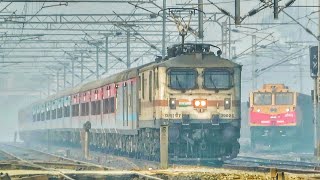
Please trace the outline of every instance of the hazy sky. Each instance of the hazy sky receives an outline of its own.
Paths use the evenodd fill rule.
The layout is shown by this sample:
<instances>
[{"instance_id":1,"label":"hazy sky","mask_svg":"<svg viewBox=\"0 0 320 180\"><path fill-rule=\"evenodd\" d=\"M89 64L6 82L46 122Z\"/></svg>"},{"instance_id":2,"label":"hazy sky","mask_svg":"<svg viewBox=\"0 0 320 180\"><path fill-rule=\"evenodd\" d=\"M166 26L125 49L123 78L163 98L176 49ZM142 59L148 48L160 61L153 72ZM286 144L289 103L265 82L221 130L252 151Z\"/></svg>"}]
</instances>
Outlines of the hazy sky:
<instances>
[{"instance_id":1,"label":"hazy sky","mask_svg":"<svg viewBox=\"0 0 320 180\"><path fill-rule=\"evenodd\" d=\"M242 86L242 101L247 101L249 92L252 88L251 84L251 65L252 57L250 48L252 44L251 40L254 33L257 37L257 41L266 38L259 43L258 46L268 45L264 48L259 48L257 60L257 69L269 66L269 65L284 59L290 54L300 50L299 56L286 64L266 71L258 77L257 82L258 87L265 83L284 83L295 90L308 94L313 87L311 79L309 75L309 62L308 47L311 45L317 45L315 39L302 28L298 25L294 24L286 25L278 25L273 23L289 22L294 23L285 13L280 13L279 20L273 20L272 8L268 8L251 17L246 18L241 26L236 26L232 25L230 29L237 29L238 32L231 31L231 40L236 42L232 44L236 49L236 53L239 54L247 50L244 55L234 60L243 65ZM89 14L108 13L124 13L141 12L146 13L146 11L136 10L132 5L128 5L123 3L119 4L75 3L69 3L68 6L50 6L58 3L30 3L26 5L23 3L13 3L2 13L9 13L16 12L16 14L27 13L27 14L74 13L85 13ZM0 95L0 135L1 139L9 137L17 127L17 110L34 99L26 96L8 96ZM32 87L39 86L43 87L43 95L46 91L47 83L45 77L34 77L30 78L30 75L19 74L14 76L9 74L0 74L0 90L2 86L13 86L17 88ZM317 35L317 16L311 13L317 9L313 8L300 8L292 7L284 10L291 16L300 20L298 21ZM214 22L206 22L205 27L205 40L214 42L221 40L221 29L220 25ZM253 8L257 8L261 4L256 0L241 0L241 17ZM234 14L234 5L233 1L211 0L220 7ZM297 0L293 5L316 5L317 0ZM168 0L168 7L173 7L177 4L183 4L187 2L191 2L195 3L198 1ZM220 12L213 6L208 4L208 1L204 0L205 6L205 12ZM0 33L29 33L24 30L14 30L10 31L1 29ZM151 5L143 5L156 13L160 10ZM313 41L306 43L300 43L293 45L287 43L295 41ZM9 3L0 3L0 9L6 7ZM186 40L193 42L197 39L191 36ZM154 59L144 58L143 63L152 61ZM157 4L162 5L162 1L156 1ZM0 66L0 71L7 68ZM191 24L192 27L197 27L197 24ZM38 65L32 63L31 68ZM255 23L265 23L264 25L254 24ZM138 61L137 65L142 64L142 61ZM110 74L120 70L115 69ZM281 1L281 5L288 1ZM53 81L52 88L56 85ZM172 25L174 31L177 30ZM45 6L48 8L40 8Z\"/></svg>"}]
</instances>

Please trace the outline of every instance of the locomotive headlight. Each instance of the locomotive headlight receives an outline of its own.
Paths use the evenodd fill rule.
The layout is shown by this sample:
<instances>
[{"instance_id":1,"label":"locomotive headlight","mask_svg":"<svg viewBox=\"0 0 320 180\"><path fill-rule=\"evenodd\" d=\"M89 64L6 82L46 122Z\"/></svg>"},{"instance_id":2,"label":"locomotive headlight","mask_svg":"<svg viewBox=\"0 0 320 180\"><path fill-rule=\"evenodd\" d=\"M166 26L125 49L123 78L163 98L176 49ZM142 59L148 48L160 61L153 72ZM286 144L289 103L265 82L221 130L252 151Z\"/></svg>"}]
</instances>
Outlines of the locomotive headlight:
<instances>
[{"instance_id":1,"label":"locomotive headlight","mask_svg":"<svg viewBox=\"0 0 320 180\"><path fill-rule=\"evenodd\" d=\"M258 109L257 108L257 112L260 112L262 110Z\"/></svg>"},{"instance_id":2,"label":"locomotive headlight","mask_svg":"<svg viewBox=\"0 0 320 180\"><path fill-rule=\"evenodd\" d=\"M207 100L198 99L197 101L196 98L193 102L193 106L196 108L206 108L207 106Z\"/></svg>"},{"instance_id":3,"label":"locomotive headlight","mask_svg":"<svg viewBox=\"0 0 320 180\"><path fill-rule=\"evenodd\" d=\"M290 110L291 109L287 108L286 111L289 112Z\"/></svg>"},{"instance_id":4,"label":"locomotive headlight","mask_svg":"<svg viewBox=\"0 0 320 180\"><path fill-rule=\"evenodd\" d=\"M230 109L231 107L231 99L229 98L225 98L224 101L224 108L226 109Z\"/></svg>"},{"instance_id":5,"label":"locomotive headlight","mask_svg":"<svg viewBox=\"0 0 320 180\"><path fill-rule=\"evenodd\" d=\"M205 107L207 103L205 102L207 101L203 100L201 102L201 106L204 107Z\"/></svg>"},{"instance_id":6,"label":"locomotive headlight","mask_svg":"<svg viewBox=\"0 0 320 180\"><path fill-rule=\"evenodd\" d=\"M195 101L195 106L198 107L200 106L201 102L198 100Z\"/></svg>"}]
</instances>

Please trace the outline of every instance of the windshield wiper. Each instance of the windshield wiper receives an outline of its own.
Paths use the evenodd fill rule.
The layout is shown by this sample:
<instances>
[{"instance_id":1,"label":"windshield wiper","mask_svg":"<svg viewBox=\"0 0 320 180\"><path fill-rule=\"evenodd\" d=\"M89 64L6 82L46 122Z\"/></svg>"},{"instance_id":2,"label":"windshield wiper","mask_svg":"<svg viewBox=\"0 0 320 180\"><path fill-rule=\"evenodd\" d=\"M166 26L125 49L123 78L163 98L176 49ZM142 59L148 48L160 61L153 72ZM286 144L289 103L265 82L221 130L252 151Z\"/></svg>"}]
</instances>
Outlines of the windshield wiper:
<instances>
[{"instance_id":1,"label":"windshield wiper","mask_svg":"<svg viewBox=\"0 0 320 180\"><path fill-rule=\"evenodd\" d=\"M213 80L211 74L209 78L210 80L210 81L214 87L214 89L217 93L219 91L215 84L215 82Z\"/></svg>"},{"instance_id":2,"label":"windshield wiper","mask_svg":"<svg viewBox=\"0 0 320 180\"><path fill-rule=\"evenodd\" d=\"M177 76L176 75L176 80L178 84L180 89L183 89Z\"/></svg>"}]
</instances>

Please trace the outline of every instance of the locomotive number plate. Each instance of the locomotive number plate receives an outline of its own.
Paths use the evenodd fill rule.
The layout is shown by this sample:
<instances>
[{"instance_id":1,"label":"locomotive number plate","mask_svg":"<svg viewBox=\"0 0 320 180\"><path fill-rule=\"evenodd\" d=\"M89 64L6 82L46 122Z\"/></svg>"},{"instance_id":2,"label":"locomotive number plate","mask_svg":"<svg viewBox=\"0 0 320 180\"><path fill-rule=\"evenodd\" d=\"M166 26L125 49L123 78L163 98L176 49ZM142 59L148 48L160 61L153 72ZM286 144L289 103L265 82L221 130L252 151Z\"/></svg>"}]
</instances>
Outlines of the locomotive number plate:
<instances>
[{"instance_id":1,"label":"locomotive number plate","mask_svg":"<svg viewBox=\"0 0 320 180\"><path fill-rule=\"evenodd\" d=\"M236 116L233 114L220 114L220 118L234 118Z\"/></svg>"},{"instance_id":2,"label":"locomotive number plate","mask_svg":"<svg viewBox=\"0 0 320 180\"><path fill-rule=\"evenodd\" d=\"M181 114L175 113L177 114L164 114L165 116L165 118L173 118L174 119L183 117L182 116L182 114Z\"/></svg>"}]
</instances>

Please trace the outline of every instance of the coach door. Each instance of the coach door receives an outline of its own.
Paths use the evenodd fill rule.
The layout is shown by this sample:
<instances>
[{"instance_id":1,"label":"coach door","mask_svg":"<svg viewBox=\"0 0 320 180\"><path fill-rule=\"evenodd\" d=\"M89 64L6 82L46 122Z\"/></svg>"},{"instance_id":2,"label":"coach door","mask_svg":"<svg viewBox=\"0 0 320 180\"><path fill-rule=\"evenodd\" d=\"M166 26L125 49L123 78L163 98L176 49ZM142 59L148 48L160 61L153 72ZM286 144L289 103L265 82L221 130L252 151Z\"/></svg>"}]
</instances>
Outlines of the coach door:
<instances>
[{"instance_id":1,"label":"coach door","mask_svg":"<svg viewBox=\"0 0 320 180\"><path fill-rule=\"evenodd\" d=\"M125 82L123 84L123 104L122 102L123 106L123 127L125 127L125 130L128 125L128 108L129 110L128 103L128 84L129 83Z\"/></svg>"},{"instance_id":2,"label":"coach door","mask_svg":"<svg viewBox=\"0 0 320 180\"><path fill-rule=\"evenodd\" d=\"M129 125L130 129L133 129L134 119L133 100L134 95L133 94L133 81L129 81L131 82L128 82L128 86L129 90L128 89L129 94L128 98L129 98L128 102L129 110L129 116L128 120L129 122L128 127Z\"/></svg>"},{"instance_id":3,"label":"coach door","mask_svg":"<svg viewBox=\"0 0 320 180\"><path fill-rule=\"evenodd\" d=\"M116 86L117 90L116 88L116 105L115 103L116 111L116 127L119 128L123 127L123 118L124 120L123 113L123 84L119 83Z\"/></svg>"}]
</instances>

